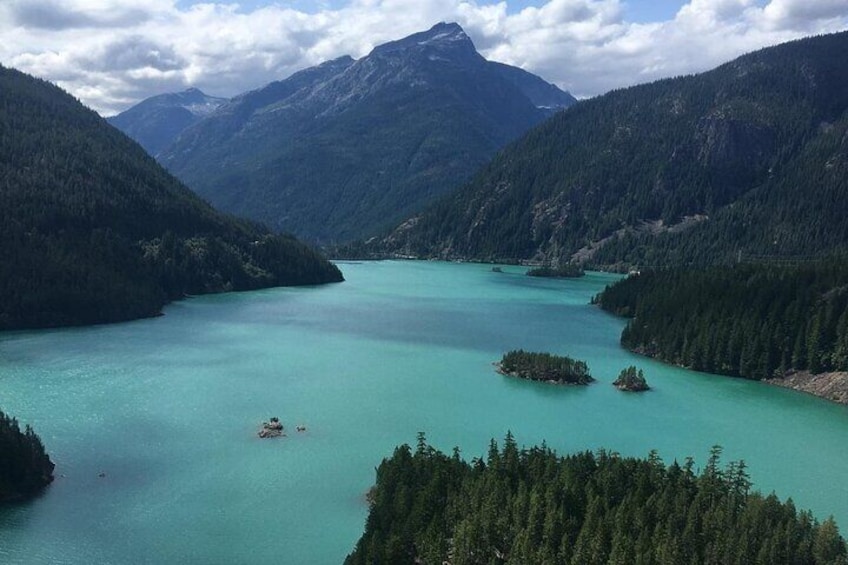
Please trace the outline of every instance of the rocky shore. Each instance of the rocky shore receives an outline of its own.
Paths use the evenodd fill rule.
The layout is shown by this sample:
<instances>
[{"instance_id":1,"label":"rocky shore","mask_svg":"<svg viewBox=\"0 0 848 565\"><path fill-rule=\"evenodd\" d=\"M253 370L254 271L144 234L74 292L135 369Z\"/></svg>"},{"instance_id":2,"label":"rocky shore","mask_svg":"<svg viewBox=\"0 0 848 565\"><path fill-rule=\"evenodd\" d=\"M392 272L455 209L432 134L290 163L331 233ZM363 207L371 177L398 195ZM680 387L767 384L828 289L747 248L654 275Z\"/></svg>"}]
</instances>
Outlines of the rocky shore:
<instances>
[{"instance_id":1,"label":"rocky shore","mask_svg":"<svg viewBox=\"0 0 848 565\"><path fill-rule=\"evenodd\" d=\"M791 389L810 394L848 406L848 372L834 372L813 374L808 371L793 371L780 378L765 379L763 382L773 385Z\"/></svg>"},{"instance_id":2,"label":"rocky shore","mask_svg":"<svg viewBox=\"0 0 848 565\"><path fill-rule=\"evenodd\" d=\"M269 422L263 422L257 434L261 439L285 436L284 427L277 417L272 417Z\"/></svg>"}]
</instances>

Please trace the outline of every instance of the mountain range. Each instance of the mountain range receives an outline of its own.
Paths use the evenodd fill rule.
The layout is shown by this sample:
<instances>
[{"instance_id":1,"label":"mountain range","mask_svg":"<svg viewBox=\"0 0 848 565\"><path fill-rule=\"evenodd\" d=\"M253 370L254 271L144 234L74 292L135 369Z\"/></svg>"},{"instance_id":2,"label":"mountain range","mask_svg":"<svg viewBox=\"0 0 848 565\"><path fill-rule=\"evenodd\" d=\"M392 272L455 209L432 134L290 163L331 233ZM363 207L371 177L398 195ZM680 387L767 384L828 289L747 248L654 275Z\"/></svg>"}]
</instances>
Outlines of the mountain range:
<instances>
[{"instance_id":1,"label":"mountain range","mask_svg":"<svg viewBox=\"0 0 848 565\"><path fill-rule=\"evenodd\" d=\"M343 56L226 101L209 114L183 128L168 147L150 150L174 174L219 209L263 221L276 230L289 232L316 242L342 241L371 235L409 215L463 183L500 148L546 118L576 101L571 95L521 69L483 59L460 25L441 23L427 31L381 45L359 60ZM159 127L144 109L159 97L144 102L109 121L142 142L139 132Z\"/></svg>"},{"instance_id":2,"label":"mountain range","mask_svg":"<svg viewBox=\"0 0 848 565\"><path fill-rule=\"evenodd\" d=\"M146 99L118 115L107 118L108 122L122 131L135 140L151 155L155 157L164 149L171 144L182 131L210 114L228 99L208 96L196 88L190 88L182 92L162 94Z\"/></svg>"},{"instance_id":3,"label":"mountain range","mask_svg":"<svg viewBox=\"0 0 848 565\"><path fill-rule=\"evenodd\" d=\"M748 54L708 72L619 90L580 103L554 116L503 150L463 187L369 244L371 251L411 256L502 261L581 262L603 266L708 264L734 261L742 257L816 256L845 249L848 236L848 114L848 32L800 40Z\"/></svg>"},{"instance_id":4,"label":"mountain range","mask_svg":"<svg viewBox=\"0 0 848 565\"><path fill-rule=\"evenodd\" d=\"M314 251L290 237L274 235L261 226L218 213L168 173L138 145L59 88L15 70L0 66L0 297L0 330L100 323L157 315L165 303L189 294L252 289L278 285L311 284L343 280L338 269Z\"/></svg>"}]
</instances>

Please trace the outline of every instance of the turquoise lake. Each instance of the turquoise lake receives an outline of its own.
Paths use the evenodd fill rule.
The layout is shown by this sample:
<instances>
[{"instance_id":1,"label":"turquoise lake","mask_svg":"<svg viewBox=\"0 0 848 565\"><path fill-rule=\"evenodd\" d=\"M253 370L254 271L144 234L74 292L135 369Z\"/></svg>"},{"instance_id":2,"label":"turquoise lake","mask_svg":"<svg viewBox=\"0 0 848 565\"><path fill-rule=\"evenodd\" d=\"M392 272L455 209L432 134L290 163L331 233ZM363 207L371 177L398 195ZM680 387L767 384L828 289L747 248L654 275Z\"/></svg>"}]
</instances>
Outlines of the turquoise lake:
<instances>
[{"instance_id":1,"label":"turquoise lake","mask_svg":"<svg viewBox=\"0 0 848 565\"><path fill-rule=\"evenodd\" d=\"M466 458L485 455L490 438L502 438L509 429L525 447L545 441L560 452L602 448L642 457L655 448L666 462L692 456L700 467L714 443L724 446L724 460L745 459L756 488L792 499L821 519L833 514L846 534L848 523L848 409L809 396L756 383L676 369L627 353L617 343L624 322L588 304L591 297L616 277L593 273L575 281L527 278L519 266L496 273L487 265L389 261L340 264L348 282L316 288L280 289L193 298L168 306L163 317L122 324L73 329L0 334L0 408L37 429L57 466L57 481L36 501L0 510L0 562L16 564L234 563L336 564L342 561L362 532L367 511L364 495L374 479L374 468L400 443L414 443L422 430L433 445L447 451L458 445ZM548 351L586 360L597 382L587 387L560 387L501 377L491 366L505 351L518 348ZM620 393L610 384L621 369L634 363L642 368L654 391L639 395ZM255 436L261 421L277 415L289 429L287 438L260 440ZM296 424L308 426L304 434L293 431Z\"/></svg>"}]
</instances>

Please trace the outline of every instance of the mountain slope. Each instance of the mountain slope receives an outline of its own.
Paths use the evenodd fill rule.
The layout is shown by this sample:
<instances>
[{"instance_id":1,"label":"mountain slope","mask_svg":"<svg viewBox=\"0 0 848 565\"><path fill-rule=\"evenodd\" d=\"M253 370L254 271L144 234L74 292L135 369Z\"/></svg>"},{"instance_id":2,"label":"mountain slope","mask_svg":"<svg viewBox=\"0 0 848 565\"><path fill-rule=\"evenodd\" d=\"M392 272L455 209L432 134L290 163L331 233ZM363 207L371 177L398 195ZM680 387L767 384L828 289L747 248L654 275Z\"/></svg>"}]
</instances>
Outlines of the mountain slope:
<instances>
[{"instance_id":1,"label":"mountain slope","mask_svg":"<svg viewBox=\"0 0 848 565\"><path fill-rule=\"evenodd\" d=\"M369 55L357 61L347 58L337 59L231 100L210 116L182 132L177 142L160 155L161 163L220 209L261 220L276 228L317 241L339 241L374 233L462 183L499 148L551 114L549 106L562 107L574 101L571 96L520 70L511 72L481 57L464 31L457 24L439 24L431 30L376 47Z\"/></svg>"},{"instance_id":2,"label":"mountain slope","mask_svg":"<svg viewBox=\"0 0 848 565\"><path fill-rule=\"evenodd\" d=\"M825 122L796 155L782 167L782 172L715 213L710 220L685 231L653 235L649 233L631 233L617 239L597 252L594 262L605 264L620 262L645 265L688 264L713 264L730 260L769 261L778 257L798 260L843 251L848 247L848 128L848 110L836 122Z\"/></svg>"},{"instance_id":3,"label":"mountain slope","mask_svg":"<svg viewBox=\"0 0 848 565\"><path fill-rule=\"evenodd\" d=\"M183 130L211 113L227 99L208 96L196 88L191 88L179 93L169 93L152 97L115 116L107 118L108 122L119 129L138 142L150 154L155 156L174 141Z\"/></svg>"},{"instance_id":4,"label":"mountain slope","mask_svg":"<svg viewBox=\"0 0 848 565\"><path fill-rule=\"evenodd\" d=\"M707 73L628 88L584 102L556 116L504 150L468 184L421 215L406 222L381 242L382 250L416 255L488 259L587 260L609 265L620 261L655 264L726 261L739 250L749 253L818 253L847 244L848 240L832 236L833 232L846 233L846 181L840 164L845 152L844 113L848 107L848 32L798 41L749 54ZM832 226L825 226L817 210L824 210ZM782 245L786 237L794 242L787 248Z\"/></svg>"},{"instance_id":5,"label":"mountain slope","mask_svg":"<svg viewBox=\"0 0 848 565\"><path fill-rule=\"evenodd\" d=\"M222 216L167 173L136 144L57 87L14 70L0 67L0 297L0 329L26 328L97 323L155 315L166 302L190 294L293 284L310 284L341 280L339 269L294 239L274 236L259 226Z\"/></svg>"}]
</instances>

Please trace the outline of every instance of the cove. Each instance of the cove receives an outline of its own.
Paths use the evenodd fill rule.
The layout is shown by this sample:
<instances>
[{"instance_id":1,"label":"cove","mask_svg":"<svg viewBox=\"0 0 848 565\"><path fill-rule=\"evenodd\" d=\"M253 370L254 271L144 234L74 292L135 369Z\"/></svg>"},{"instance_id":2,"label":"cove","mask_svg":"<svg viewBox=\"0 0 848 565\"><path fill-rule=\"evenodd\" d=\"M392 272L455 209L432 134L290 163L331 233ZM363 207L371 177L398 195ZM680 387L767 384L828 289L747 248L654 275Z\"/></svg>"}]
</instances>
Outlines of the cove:
<instances>
[{"instance_id":1,"label":"cove","mask_svg":"<svg viewBox=\"0 0 848 565\"><path fill-rule=\"evenodd\" d=\"M57 466L57 479L44 495L33 502L0 510L0 561L7 563L340 563L361 534L367 510L364 494L373 482L375 466L399 443L414 443L418 430L438 449L460 448L466 458L484 455L490 439L511 430L520 445L546 443L560 452L601 448L642 457L655 448L666 462L692 455L700 467L714 443L724 446L724 460L745 459L757 490L790 497L822 519L833 513L845 534L848 527L848 409L816 398L756 383L681 370L632 355L617 344L624 322L588 304L590 298L616 277L595 273L571 281L524 277L522 267L504 267L500 274L485 265L389 261L341 264L348 282L315 288L288 288L194 298L168 306L164 317L116 325L0 335L0 408L37 429ZM558 387L499 376L491 365L506 351L517 348L548 351L586 360L597 382L587 387ZM643 369L653 391L639 395L620 393L611 384L621 369L633 363ZM255 436L261 421L278 415L288 429L288 437L261 441ZM304 434L293 431L296 423L308 426Z\"/></svg>"}]
</instances>

